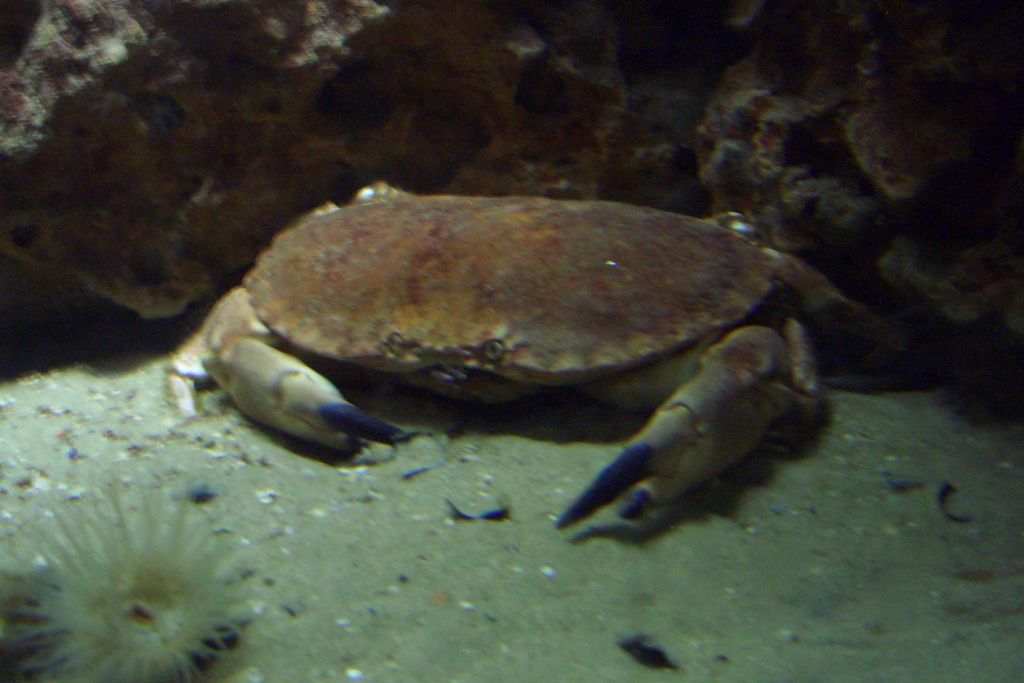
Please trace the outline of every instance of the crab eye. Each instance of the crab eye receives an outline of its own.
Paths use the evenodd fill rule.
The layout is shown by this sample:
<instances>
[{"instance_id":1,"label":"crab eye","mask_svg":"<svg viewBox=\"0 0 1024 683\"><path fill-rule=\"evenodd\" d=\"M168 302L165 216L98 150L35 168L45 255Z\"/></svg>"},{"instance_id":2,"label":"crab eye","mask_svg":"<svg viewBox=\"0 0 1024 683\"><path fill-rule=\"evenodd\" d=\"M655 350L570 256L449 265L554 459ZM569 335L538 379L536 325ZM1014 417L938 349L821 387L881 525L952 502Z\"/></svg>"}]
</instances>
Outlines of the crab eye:
<instances>
[{"instance_id":1,"label":"crab eye","mask_svg":"<svg viewBox=\"0 0 1024 683\"><path fill-rule=\"evenodd\" d=\"M502 342L496 339L491 339L484 343L482 347L482 353L484 358L491 363L496 363L500 361L504 355L506 350Z\"/></svg>"}]
</instances>

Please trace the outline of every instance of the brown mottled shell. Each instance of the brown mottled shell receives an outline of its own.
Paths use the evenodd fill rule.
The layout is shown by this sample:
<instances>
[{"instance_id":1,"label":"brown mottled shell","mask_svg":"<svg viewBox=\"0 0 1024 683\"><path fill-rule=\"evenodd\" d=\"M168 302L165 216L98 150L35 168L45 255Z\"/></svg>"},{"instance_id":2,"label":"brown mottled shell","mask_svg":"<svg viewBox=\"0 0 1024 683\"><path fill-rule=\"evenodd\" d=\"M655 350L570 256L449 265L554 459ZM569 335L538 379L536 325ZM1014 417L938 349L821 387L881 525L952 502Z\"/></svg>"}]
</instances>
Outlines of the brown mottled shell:
<instances>
[{"instance_id":1,"label":"brown mottled shell","mask_svg":"<svg viewBox=\"0 0 1024 683\"><path fill-rule=\"evenodd\" d=\"M298 347L326 356L398 372L434 365L487 368L514 379L557 384L642 363L739 321L771 291L778 258L713 222L646 208L600 201L561 201L538 198L488 198L432 196L361 205L306 216L276 238L245 279L258 314L270 328Z\"/></svg>"}]
</instances>

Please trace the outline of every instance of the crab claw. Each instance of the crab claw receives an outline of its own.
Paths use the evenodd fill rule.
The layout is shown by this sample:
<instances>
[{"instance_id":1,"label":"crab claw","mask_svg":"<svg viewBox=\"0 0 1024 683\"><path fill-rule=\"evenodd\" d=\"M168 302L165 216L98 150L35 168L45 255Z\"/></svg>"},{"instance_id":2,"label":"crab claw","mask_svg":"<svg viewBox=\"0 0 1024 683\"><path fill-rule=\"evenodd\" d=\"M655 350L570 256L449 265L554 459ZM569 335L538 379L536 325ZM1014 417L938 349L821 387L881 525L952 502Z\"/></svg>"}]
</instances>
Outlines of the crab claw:
<instances>
[{"instance_id":1,"label":"crab claw","mask_svg":"<svg viewBox=\"0 0 1024 683\"><path fill-rule=\"evenodd\" d=\"M639 484L619 514L629 520L640 516L648 506L664 504L712 477L750 452L762 439L769 426L782 415L795 409L812 411L819 403L802 328L793 320L784 329L785 338L770 327L748 326L733 331L701 354L698 369L656 411L644 428L632 438L618 458L606 468L556 522L557 528L565 528L584 519Z\"/></svg>"},{"instance_id":2,"label":"crab claw","mask_svg":"<svg viewBox=\"0 0 1024 683\"><path fill-rule=\"evenodd\" d=\"M296 358L277 349L258 339L245 338L236 340L219 354L207 358L205 364L211 375L226 389L240 409L255 420L293 435L343 450L358 450L360 438L392 445L411 436L400 428L366 414L347 401L332 383Z\"/></svg>"},{"instance_id":3,"label":"crab claw","mask_svg":"<svg viewBox=\"0 0 1024 683\"><path fill-rule=\"evenodd\" d=\"M212 376L231 396L238 408L254 420L297 437L349 452L358 450L362 439L391 444L409 439L415 434L368 415L349 403L332 383L297 358L274 347L276 337L258 318L252 307L249 293L239 286L230 292L214 307L200 331L175 355L174 368L181 379Z\"/></svg>"},{"instance_id":4,"label":"crab claw","mask_svg":"<svg viewBox=\"0 0 1024 683\"><path fill-rule=\"evenodd\" d=\"M650 445L641 443L626 447L620 456L600 473L587 490L556 520L556 527L560 529L565 528L588 517L601 508L612 502L635 485L651 476L653 449Z\"/></svg>"}]
</instances>

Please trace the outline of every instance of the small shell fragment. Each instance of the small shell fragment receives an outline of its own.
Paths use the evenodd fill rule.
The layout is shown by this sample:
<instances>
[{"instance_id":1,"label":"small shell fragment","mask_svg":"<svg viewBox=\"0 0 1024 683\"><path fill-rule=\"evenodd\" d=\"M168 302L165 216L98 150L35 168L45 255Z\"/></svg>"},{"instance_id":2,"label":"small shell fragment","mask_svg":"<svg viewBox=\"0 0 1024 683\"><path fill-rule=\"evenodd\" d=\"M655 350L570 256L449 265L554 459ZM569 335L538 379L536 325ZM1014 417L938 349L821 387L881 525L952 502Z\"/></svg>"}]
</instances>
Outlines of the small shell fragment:
<instances>
[{"instance_id":1,"label":"small shell fragment","mask_svg":"<svg viewBox=\"0 0 1024 683\"><path fill-rule=\"evenodd\" d=\"M257 489L256 494L257 500L264 505L272 505L278 496L278 494L275 490L268 488Z\"/></svg>"}]
</instances>

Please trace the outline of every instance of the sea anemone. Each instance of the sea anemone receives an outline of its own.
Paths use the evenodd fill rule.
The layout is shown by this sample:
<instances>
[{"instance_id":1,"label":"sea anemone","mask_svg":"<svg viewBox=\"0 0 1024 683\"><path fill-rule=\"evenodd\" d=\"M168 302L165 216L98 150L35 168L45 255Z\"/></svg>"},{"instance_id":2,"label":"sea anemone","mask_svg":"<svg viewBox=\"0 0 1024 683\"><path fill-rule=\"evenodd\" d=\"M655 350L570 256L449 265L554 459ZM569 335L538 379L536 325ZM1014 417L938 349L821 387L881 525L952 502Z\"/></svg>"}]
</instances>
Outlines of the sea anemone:
<instances>
[{"instance_id":1,"label":"sea anemone","mask_svg":"<svg viewBox=\"0 0 1024 683\"><path fill-rule=\"evenodd\" d=\"M161 492L148 493L137 506L127 505L113 487L107 497L92 506L80 502L72 514L58 513L54 530L43 537L39 551L47 566L35 580L35 593L23 601L29 606L18 615L18 641L27 653L20 668L31 676L69 677L84 683L183 683L193 681L226 650L237 645L239 621L231 616L238 603L237 581L230 581L224 573L230 554L224 541L183 501L172 501Z\"/></svg>"}]
</instances>

